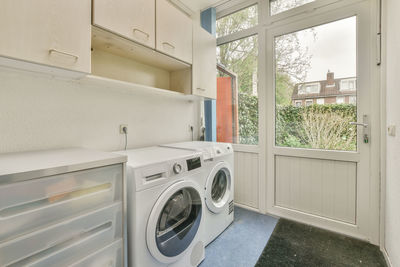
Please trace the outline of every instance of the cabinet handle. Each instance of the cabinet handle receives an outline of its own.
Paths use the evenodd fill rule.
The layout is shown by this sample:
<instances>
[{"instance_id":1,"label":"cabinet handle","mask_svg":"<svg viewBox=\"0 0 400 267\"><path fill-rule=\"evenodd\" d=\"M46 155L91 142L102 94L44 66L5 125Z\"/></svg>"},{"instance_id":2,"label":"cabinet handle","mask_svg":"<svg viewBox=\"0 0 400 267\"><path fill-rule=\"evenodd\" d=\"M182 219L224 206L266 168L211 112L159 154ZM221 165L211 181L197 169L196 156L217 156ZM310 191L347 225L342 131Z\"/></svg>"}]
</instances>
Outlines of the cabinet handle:
<instances>
[{"instance_id":1,"label":"cabinet handle","mask_svg":"<svg viewBox=\"0 0 400 267\"><path fill-rule=\"evenodd\" d=\"M174 48L176 47L168 42L164 42L161 44L166 45L170 46L172 49L176 49Z\"/></svg>"},{"instance_id":2,"label":"cabinet handle","mask_svg":"<svg viewBox=\"0 0 400 267\"><path fill-rule=\"evenodd\" d=\"M49 52L49 54L56 53L71 57L75 58L76 61L80 58L76 55L69 53L65 52L55 49L50 49Z\"/></svg>"},{"instance_id":3,"label":"cabinet handle","mask_svg":"<svg viewBox=\"0 0 400 267\"><path fill-rule=\"evenodd\" d=\"M202 91L206 91L207 90L203 88L199 88L199 86L197 89Z\"/></svg>"},{"instance_id":4,"label":"cabinet handle","mask_svg":"<svg viewBox=\"0 0 400 267\"><path fill-rule=\"evenodd\" d=\"M134 28L133 30L134 34L135 32L139 32L146 36L147 39L149 39L150 35L147 33L137 28Z\"/></svg>"}]
</instances>

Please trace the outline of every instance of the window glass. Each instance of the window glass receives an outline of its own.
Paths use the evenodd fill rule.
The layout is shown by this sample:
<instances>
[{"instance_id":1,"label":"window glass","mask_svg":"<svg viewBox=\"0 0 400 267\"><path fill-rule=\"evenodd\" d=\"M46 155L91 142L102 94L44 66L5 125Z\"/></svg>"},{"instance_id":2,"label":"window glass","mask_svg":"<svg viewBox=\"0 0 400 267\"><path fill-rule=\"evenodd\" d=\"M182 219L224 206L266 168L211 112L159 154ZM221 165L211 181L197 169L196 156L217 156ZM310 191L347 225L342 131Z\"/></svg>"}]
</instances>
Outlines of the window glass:
<instances>
[{"instance_id":1,"label":"window glass","mask_svg":"<svg viewBox=\"0 0 400 267\"><path fill-rule=\"evenodd\" d=\"M337 97L336 99L336 103L339 104L344 104L345 102L345 97Z\"/></svg>"},{"instance_id":2,"label":"window glass","mask_svg":"<svg viewBox=\"0 0 400 267\"><path fill-rule=\"evenodd\" d=\"M351 17L345 19L275 37L274 47L275 61L275 144L279 147L289 147L315 149L357 151L357 129L349 123L357 121L356 88L356 17ZM348 91L341 91L344 87Z\"/></svg>"},{"instance_id":3,"label":"window glass","mask_svg":"<svg viewBox=\"0 0 400 267\"><path fill-rule=\"evenodd\" d=\"M299 88L298 93L301 94L312 94L319 93L320 89L320 85L319 83L315 83L313 84L307 84L299 85Z\"/></svg>"},{"instance_id":4,"label":"window glass","mask_svg":"<svg viewBox=\"0 0 400 267\"><path fill-rule=\"evenodd\" d=\"M224 17L217 20L216 25L216 33L217 37L225 36L243 30L248 29L258 24L258 17L257 4L252 6L248 7L239 11Z\"/></svg>"},{"instance_id":5,"label":"window glass","mask_svg":"<svg viewBox=\"0 0 400 267\"><path fill-rule=\"evenodd\" d=\"M217 57L219 68L217 83L217 142L225 142L254 145L258 144L258 91L257 70L258 40L257 35L254 35L224 44L217 47Z\"/></svg>"},{"instance_id":6,"label":"window glass","mask_svg":"<svg viewBox=\"0 0 400 267\"><path fill-rule=\"evenodd\" d=\"M352 78L353 79L347 79L341 80L341 84L340 86L341 88L339 89L344 90L356 90L356 79Z\"/></svg>"},{"instance_id":7,"label":"window glass","mask_svg":"<svg viewBox=\"0 0 400 267\"><path fill-rule=\"evenodd\" d=\"M311 2L316 1L314 0L270 0L270 15L275 15L288 10L298 7Z\"/></svg>"}]
</instances>

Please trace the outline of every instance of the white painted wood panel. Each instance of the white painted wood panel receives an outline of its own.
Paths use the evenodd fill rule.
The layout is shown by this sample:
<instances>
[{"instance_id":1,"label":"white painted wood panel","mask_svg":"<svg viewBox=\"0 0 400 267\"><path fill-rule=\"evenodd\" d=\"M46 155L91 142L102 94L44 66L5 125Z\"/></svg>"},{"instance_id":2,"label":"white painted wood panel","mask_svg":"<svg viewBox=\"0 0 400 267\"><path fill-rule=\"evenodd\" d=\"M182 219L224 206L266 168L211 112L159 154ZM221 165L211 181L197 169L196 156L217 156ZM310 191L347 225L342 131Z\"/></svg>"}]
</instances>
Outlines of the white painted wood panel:
<instances>
[{"instance_id":1,"label":"white painted wood panel","mask_svg":"<svg viewBox=\"0 0 400 267\"><path fill-rule=\"evenodd\" d=\"M235 185L235 192L234 199L235 203L257 209L259 208L259 157L258 153L241 152L235 151L235 165L234 169L235 173L234 179Z\"/></svg>"},{"instance_id":2,"label":"white painted wood panel","mask_svg":"<svg viewBox=\"0 0 400 267\"><path fill-rule=\"evenodd\" d=\"M170 2L166 0L156 0L156 49L161 52L191 64L192 62L193 38L193 24L192 19Z\"/></svg>"},{"instance_id":3,"label":"white painted wood panel","mask_svg":"<svg viewBox=\"0 0 400 267\"><path fill-rule=\"evenodd\" d=\"M140 43L155 49L155 0L97 0L93 0L93 24Z\"/></svg>"},{"instance_id":4,"label":"white painted wood panel","mask_svg":"<svg viewBox=\"0 0 400 267\"><path fill-rule=\"evenodd\" d=\"M90 73L91 15L91 1L87 0L66 0L62 1L44 0L37 1L17 0L2 0L0 10L0 33L1 37L0 48L0 55L6 57L26 61L87 73Z\"/></svg>"},{"instance_id":5,"label":"white painted wood panel","mask_svg":"<svg viewBox=\"0 0 400 267\"><path fill-rule=\"evenodd\" d=\"M350 223L355 224L356 220L356 186L357 180L356 163L352 162L314 159L282 156L275 156L275 205L296 210L307 213Z\"/></svg>"},{"instance_id":6,"label":"white painted wood panel","mask_svg":"<svg viewBox=\"0 0 400 267\"><path fill-rule=\"evenodd\" d=\"M215 78L216 74L216 67L217 63L216 56L216 38L211 34L205 30L201 27L200 22L196 22L194 29L193 44L194 48L193 53L193 81L192 92L193 94L209 98L216 99L217 95L217 83Z\"/></svg>"}]
</instances>

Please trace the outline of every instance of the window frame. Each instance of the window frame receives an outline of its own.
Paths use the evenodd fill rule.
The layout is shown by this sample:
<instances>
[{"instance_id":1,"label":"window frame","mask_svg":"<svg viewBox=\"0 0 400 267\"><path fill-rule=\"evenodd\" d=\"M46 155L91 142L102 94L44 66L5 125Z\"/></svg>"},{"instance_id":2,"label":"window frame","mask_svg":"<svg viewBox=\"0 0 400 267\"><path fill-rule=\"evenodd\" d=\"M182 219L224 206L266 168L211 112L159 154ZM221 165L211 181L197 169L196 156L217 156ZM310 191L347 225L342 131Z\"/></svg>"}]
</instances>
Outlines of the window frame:
<instances>
[{"instance_id":1,"label":"window frame","mask_svg":"<svg viewBox=\"0 0 400 267\"><path fill-rule=\"evenodd\" d=\"M346 101L345 96L337 96L336 99L336 104L341 104L345 104ZM339 99L344 99L342 100L344 101L339 103Z\"/></svg>"},{"instance_id":2,"label":"window frame","mask_svg":"<svg viewBox=\"0 0 400 267\"><path fill-rule=\"evenodd\" d=\"M340 91L356 91L357 89L357 78L345 78L347 79L342 79L340 82ZM343 84L346 83L350 83L348 82L352 82L354 83L354 87L350 89L348 88L343 88Z\"/></svg>"},{"instance_id":3,"label":"window frame","mask_svg":"<svg viewBox=\"0 0 400 267\"><path fill-rule=\"evenodd\" d=\"M325 98L317 98L316 100L316 104L319 105L324 105L325 103ZM322 100L322 104L318 102L320 101Z\"/></svg>"},{"instance_id":4,"label":"window frame","mask_svg":"<svg viewBox=\"0 0 400 267\"><path fill-rule=\"evenodd\" d=\"M298 90L298 94L301 95L315 94L319 94L321 89L321 84L318 82L314 82L316 83L306 83L301 85L300 88L302 89ZM307 89L305 90L304 91L303 87L307 88L308 87L313 87L311 86L316 86L317 88L317 92L308 92Z\"/></svg>"},{"instance_id":5,"label":"window frame","mask_svg":"<svg viewBox=\"0 0 400 267\"><path fill-rule=\"evenodd\" d=\"M260 43L261 42L260 38L263 34L264 29L262 24L264 16L260 15L265 13L265 5L262 3L265 1L255 0L251 0L239 3L235 0L227 2L228 6L222 4L217 9L216 20L228 16L253 5L257 5L257 10L258 24L250 28L239 31L232 34L219 37L216 39L217 43L217 47L224 44L236 41L241 39L246 38L257 35L258 45L258 57L257 76L258 84L257 88L258 92L258 100L259 98L258 107L259 120L258 127L258 133L259 141L256 145L236 143L232 144L236 152L237 151L253 153L260 153L260 148L263 144L261 140L262 140L263 136L261 135L262 131L261 127L262 121L265 115L261 114L263 108L261 102L264 96L260 89L260 70L265 69L262 65L264 64L261 59L265 52L263 51L264 45L261 48ZM222 7L226 7L222 9L218 9Z\"/></svg>"},{"instance_id":6,"label":"window frame","mask_svg":"<svg viewBox=\"0 0 400 267\"><path fill-rule=\"evenodd\" d=\"M295 101L294 105L295 103L295 107L301 107L303 105L303 101L301 100L295 100L294 103ZM301 104L299 106L296 104Z\"/></svg>"},{"instance_id":7,"label":"window frame","mask_svg":"<svg viewBox=\"0 0 400 267\"><path fill-rule=\"evenodd\" d=\"M313 105L314 103L313 99L306 99L305 102L305 106L307 107Z\"/></svg>"}]
</instances>

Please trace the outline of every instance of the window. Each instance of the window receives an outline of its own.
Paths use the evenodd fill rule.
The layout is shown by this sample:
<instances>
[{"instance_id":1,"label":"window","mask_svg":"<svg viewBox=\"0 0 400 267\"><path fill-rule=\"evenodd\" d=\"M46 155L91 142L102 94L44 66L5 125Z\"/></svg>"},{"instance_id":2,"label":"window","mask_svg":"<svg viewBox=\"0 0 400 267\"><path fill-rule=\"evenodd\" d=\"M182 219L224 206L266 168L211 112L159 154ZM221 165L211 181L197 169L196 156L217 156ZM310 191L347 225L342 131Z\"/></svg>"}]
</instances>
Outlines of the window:
<instances>
[{"instance_id":1,"label":"window","mask_svg":"<svg viewBox=\"0 0 400 267\"><path fill-rule=\"evenodd\" d=\"M217 59L219 66L219 71L217 79L217 142L229 142L241 144L258 145L258 90L257 86L258 48L258 39L257 35L253 35L221 45L217 47Z\"/></svg>"},{"instance_id":2,"label":"window","mask_svg":"<svg viewBox=\"0 0 400 267\"><path fill-rule=\"evenodd\" d=\"M300 86L299 89L299 94L312 94L319 93L320 91L320 84L318 83L315 83L311 84L305 84Z\"/></svg>"},{"instance_id":3,"label":"window","mask_svg":"<svg viewBox=\"0 0 400 267\"><path fill-rule=\"evenodd\" d=\"M356 96L349 96L349 104L357 105L355 104L357 104L357 100Z\"/></svg>"},{"instance_id":4,"label":"window","mask_svg":"<svg viewBox=\"0 0 400 267\"><path fill-rule=\"evenodd\" d=\"M221 18L217 20L216 27L216 31L217 37L220 37L228 35L247 29L254 27L258 24L258 14L257 5L253 5L229 15Z\"/></svg>"},{"instance_id":5,"label":"window","mask_svg":"<svg viewBox=\"0 0 400 267\"><path fill-rule=\"evenodd\" d=\"M302 101L301 100L299 101L295 101L295 106L297 107L301 107L302 105Z\"/></svg>"},{"instance_id":6,"label":"window","mask_svg":"<svg viewBox=\"0 0 400 267\"><path fill-rule=\"evenodd\" d=\"M339 104L344 104L345 102L345 97L336 97L336 103Z\"/></svg>"},{"instance_id":7,"label":"window","mask_svg":"<svg viewBox=\"0 0 400 267\"><path fill-rule=\"evenodd\" d=\"M316 99L318 100L316 101L318 105L324 105L325 101L325 99L323 98L318 98L320 99Z\"/></svg>"},{"instance_id":8,"label":"window","mask_svg":"<svg viewBox=\"0 0 400 267\"><path fill-rule=\"evenodd\" d=\"M316 0L270 0L270 16L275 15L280 13L303 5L312 2Z\"/></svg>"},{"instance_id":9,"label":"window","mask_svg":"<svg viewBox=\"0 0 400 267\"><path fill-rule=\"evenodd\" d=\"M347 79L341 80L340 85L340 89L341 91L352 90L356 90L356 79L354 78L350 79Z\"/></svg>"},{"instance_id":10,"label":"window","mask_svg":"<svg viewBox=\"0 0 400 267\"><path fill-rule=\"evenodd\" d=\"M313 105L313 100L306 100L305 102L306 106L310 106Z\"/></svg>"}]
</instances>

